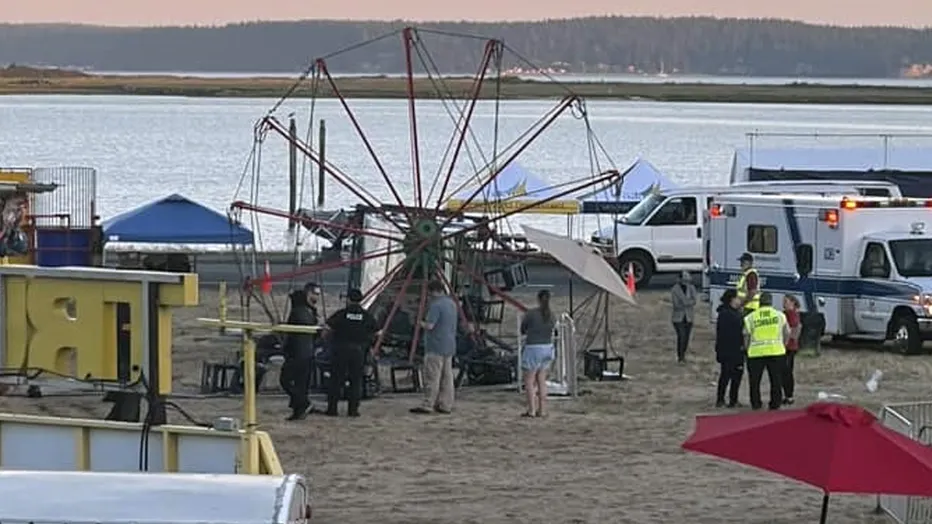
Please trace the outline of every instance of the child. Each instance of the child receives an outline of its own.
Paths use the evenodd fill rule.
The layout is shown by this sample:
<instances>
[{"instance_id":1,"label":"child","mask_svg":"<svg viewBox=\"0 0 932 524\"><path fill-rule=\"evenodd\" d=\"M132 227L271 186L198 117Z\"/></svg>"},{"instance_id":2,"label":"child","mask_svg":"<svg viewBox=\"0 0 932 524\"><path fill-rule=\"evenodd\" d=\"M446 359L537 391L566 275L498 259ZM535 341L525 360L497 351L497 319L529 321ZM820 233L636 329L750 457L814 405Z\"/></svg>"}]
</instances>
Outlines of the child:
<instances>
[{"instance_id":1,"label":"child","mask_svg":"<svg viewBox=\"0 0 932 524\"><path fill-rule=\"evenodd\" d=\"M784 395L783 405L792 405L794 402L794 391L795 387L794 370L794 362L796 353L799 348L799 339L801 331L800 310L800 301L792 294L785 295L783 303L784 313L790 333L785 342L786 352L786 359L782 384Z\"/></svg>"}]
</instances>

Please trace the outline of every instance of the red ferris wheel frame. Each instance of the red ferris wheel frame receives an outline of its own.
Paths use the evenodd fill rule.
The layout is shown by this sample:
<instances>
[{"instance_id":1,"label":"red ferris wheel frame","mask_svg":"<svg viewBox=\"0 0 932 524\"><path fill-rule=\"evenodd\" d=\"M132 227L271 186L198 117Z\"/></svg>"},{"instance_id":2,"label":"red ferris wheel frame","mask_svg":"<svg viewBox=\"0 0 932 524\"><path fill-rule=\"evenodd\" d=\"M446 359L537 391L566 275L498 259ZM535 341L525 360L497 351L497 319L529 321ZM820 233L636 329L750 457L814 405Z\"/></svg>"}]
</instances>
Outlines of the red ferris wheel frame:
<instances>
[{"instance_id":1,"label":"red ferris wheel frame","mask_svg":"<svg viewBox=\"0 0 932 524\"><path fill-rule=\"evenodd\" d=\"M307 227L324 227L349 234L373 237L400 243L406 240L414 226L425 225L432 231L403 249L385 249L364 254L351 259L316 263L282 274L265 276L267 281L280 281L392 255L405 255L404 259L393 268L368 293L378 293L386 282L402 277L403 281L389 312L374 350L378 352L387 328L400 306L416 274L409 266L406 276L402 274L410 259L436 242L441 243L480 229L488 229L509 217L535 209L555 200L618 182L621 174L615 169L601 170L594 177L563 186L560 191L492 216L473 217L471 224L446 232L452 221L465 217L465 213L443 209L458 161L470 135L472 119L484 85L489 80L489 71L497 67L500 80L504 41L486 38L477 72L473 76L468 98L459 113L454 134L451 138L452 152L442 180L436 180L426 195L423 183L415 88L415 55L421 56L421 63L427 69L419 32L437 33L449 36L465 36L408 27L394 33L400 34L404 47L406 96L408 109L413 197L410 205L405 202L328 67L327 58L317 58L299 83L313 73L316 81L324 81L343 110L388 189L394 203L383 203L358 181L327 160L307 142L293 136L287 127L272 114L293 93L297 85L256 124L257 137L271 131L287 141L330 178L355 196L368 211L382 217L396 231L374 230L361 223L343 224L290 213L239 200L230 205L233 212L247 211L287 219ZM521 136L503 151L511 151L501 159L497 154L473 178L489 173L458 207L466 210L493 183L498 175L526 151L558 118L569 110L575 110L586 119L584 101L572 92L558 102ZM468 278L523 312L526 307L486 280L483 276L459 261L442 255L442 264L449 264ZM417 315L423 315L427 294L426 280L440 280L449 291L454 287L439 266L423 273ZM420 335L420 326L417 322L408 358L413 359ZM464 307L457 302L461 319L470 325ZM428 202L438 181L440 190L435 202ZM392 34L371 40L381 40Z\"/></svg>"}]
</instances>

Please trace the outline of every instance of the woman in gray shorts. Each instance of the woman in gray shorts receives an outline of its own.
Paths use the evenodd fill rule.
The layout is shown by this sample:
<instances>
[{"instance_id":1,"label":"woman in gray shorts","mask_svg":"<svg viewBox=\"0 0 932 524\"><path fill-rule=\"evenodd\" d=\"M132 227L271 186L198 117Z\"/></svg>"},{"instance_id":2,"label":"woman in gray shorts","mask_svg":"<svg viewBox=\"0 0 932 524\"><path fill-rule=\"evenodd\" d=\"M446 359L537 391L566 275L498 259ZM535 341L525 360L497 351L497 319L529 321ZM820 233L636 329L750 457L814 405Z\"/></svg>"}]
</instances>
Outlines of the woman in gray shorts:
<instances>
[{"instance_id":1,"label":"woman in gray shorts","mask_svg":"<svg viewBox=\"0 0 932 524\"><path fill-rule=\"evenodd\" d=\"M548 393L547 384L547 375L551 364L554 358L553 335L555 327L555 320L550 307L550 292L542 289L537 295L538 307L527 311L522 321L520 330L525 339L520 363L524 377L524 385L527 397L527 411L521 416L530 417L543 417L546 412L545 407Z\"/></svg>"}]
</instances>

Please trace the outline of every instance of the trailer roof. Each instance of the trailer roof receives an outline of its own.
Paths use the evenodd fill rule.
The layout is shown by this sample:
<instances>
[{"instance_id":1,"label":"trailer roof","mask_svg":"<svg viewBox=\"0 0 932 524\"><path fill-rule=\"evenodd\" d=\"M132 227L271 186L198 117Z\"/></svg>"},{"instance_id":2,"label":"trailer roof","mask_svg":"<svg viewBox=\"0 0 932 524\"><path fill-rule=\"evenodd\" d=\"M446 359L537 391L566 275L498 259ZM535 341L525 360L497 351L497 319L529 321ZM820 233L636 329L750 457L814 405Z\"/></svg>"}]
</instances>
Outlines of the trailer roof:
<instances>
[{"instance_id":1,"label":"trailer roof","mask_svg":"<svg viewBox=\"0 0 932 524\"><path fill-rule=\"evenodd\" d=\"M95 524L270 524L275 522L286 484L296 480L296 476L176 474L144 473L100 473L47 471L0 471L0 492L4 501L0 505L0 523L14 522Z\"/></svg>"},{"instance_id":2,"label":"trailer roof","mask_svg":"<svg viewBox=\"0 0 932 524\"><path fill-rule=\"evenodd\" d=\"M861 172L889 170L893 171L920 172L932 170L932 148L924 147L891 147L823 147L801 148L748 148L736 150L733 161L733 174L747 169L796 171L837 172Z\"/></svg>"}]
</instances>

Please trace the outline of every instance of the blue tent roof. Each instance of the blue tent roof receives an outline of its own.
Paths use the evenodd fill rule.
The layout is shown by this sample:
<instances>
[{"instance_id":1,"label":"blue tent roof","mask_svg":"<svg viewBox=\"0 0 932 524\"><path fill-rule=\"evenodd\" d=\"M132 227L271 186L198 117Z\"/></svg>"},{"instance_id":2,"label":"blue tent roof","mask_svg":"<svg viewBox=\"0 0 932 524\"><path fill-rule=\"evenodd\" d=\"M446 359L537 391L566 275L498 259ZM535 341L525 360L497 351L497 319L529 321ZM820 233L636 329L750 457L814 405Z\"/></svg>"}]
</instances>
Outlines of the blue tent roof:
<instances>
[{"instance_id":1,"label":"blue tent roof","mask_svg":"<svg viewBox=\"0 0 932 524\"><path fill-rule=\"evenodd\" d=\"M106 220L102 225L105 239L109 241L151 243L186 244L251 244L253 240L253 233L239 224L231 223L227 216L178 194L172 194Z\"/></svg>"},{"instance_id":2,"label":"blue tent roof","mask_svg":"<svg viewBox=\"0 0 932 524\"><path fill-rule=\"evenodd\" d=\"M620 187L616 184L580 198L583 204L583 213L603 213L624 212L614 208L618 204L630 204L638 202L652 189L671 189L678 186L673 182L648 161L643 159L638 159L623 173L620 183Z\"/></svg>"}]
</instances>

